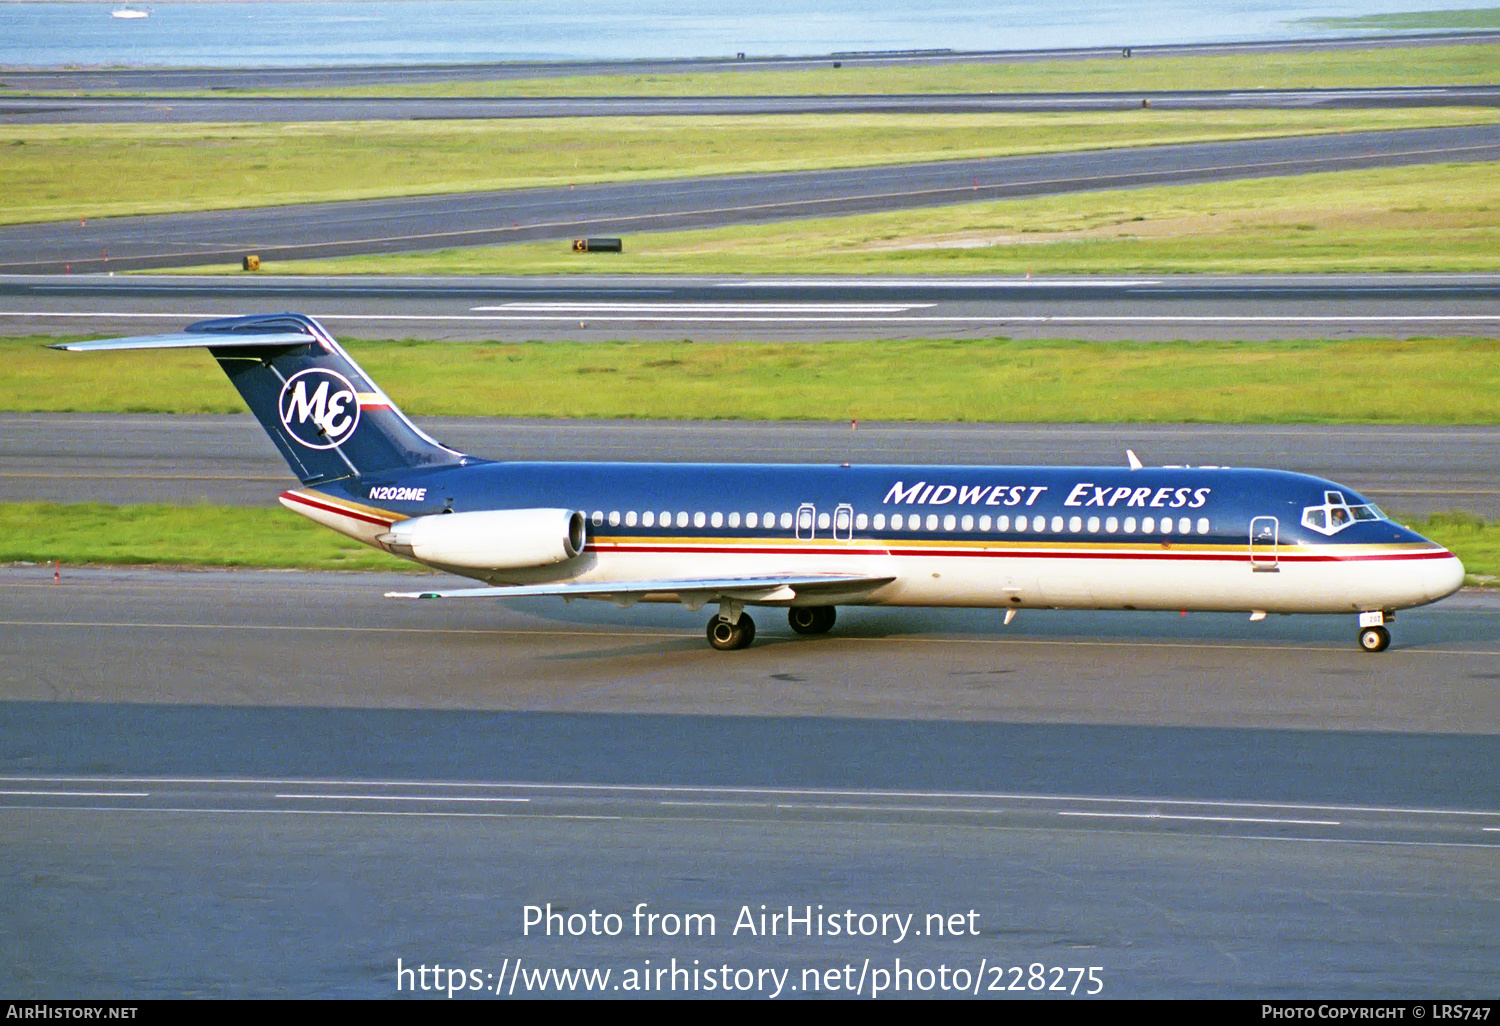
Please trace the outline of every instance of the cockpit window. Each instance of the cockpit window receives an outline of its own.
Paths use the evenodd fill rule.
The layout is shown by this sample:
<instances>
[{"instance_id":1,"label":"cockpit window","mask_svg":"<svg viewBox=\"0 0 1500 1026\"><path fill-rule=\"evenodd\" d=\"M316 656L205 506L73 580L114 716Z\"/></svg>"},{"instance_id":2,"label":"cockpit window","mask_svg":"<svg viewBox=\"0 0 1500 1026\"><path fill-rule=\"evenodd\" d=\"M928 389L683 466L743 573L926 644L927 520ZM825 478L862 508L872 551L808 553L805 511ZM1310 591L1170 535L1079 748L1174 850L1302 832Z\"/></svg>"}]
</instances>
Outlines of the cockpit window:
<instances>
[{"instance_id":1,"label":"cockpit window","mask_svg":"<svg viewBox=\"0 0 1500 1026\"><path fill-rule=\"evenodd\" d=\"M1331 536L1346 528L1355 522L1385 519L1385 514L1374 504L1349 505L1341 492L1329 491L1324 494L1324 505L1304 507L1302 518L1302 526L1323 534Z\"/></svg>"}]
</instances>

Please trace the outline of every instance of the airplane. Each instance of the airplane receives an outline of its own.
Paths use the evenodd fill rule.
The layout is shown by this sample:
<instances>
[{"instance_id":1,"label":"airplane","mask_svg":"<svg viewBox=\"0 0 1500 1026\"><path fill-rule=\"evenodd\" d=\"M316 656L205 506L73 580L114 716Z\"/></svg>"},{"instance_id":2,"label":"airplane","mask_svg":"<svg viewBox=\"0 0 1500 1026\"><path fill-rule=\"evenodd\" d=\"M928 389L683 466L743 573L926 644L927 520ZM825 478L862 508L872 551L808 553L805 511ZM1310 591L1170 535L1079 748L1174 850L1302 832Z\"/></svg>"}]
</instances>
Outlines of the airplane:
<instances>
[{"instance_id":1,"label":"airplane","mask_svg":"<svg viewBox=\"0 0 1500 1026\"><path fill-rule=\"evenodd\" d=\"M812 636L830 631L839 605L1000 607L1008 625L1019 610L1031 608L1234 611L1262 621L1269 613L1354 614L1360 649L1384 652L1396 611L1433 602L1459 589L1465 570L1452 552L1393 522L1373 504L1343 485L1294 472L1216 467L1147 467L1129 450L1125 467L764 465L515 462L482 460L440 444L411 423L315 319L296 313L200 320L179 333L60 344L67 351L204 348L222 367L302 484L279 495L282 505L348 537L435 569L482 582L484 586L387 593L399 599L554 597L610 600L623 608L638 601L676 601L694 611L715 603L705 634L715 650L741 650L752 643L756 627L746 607L785 608L793 631Z\"/></svg>"}]
</instances>

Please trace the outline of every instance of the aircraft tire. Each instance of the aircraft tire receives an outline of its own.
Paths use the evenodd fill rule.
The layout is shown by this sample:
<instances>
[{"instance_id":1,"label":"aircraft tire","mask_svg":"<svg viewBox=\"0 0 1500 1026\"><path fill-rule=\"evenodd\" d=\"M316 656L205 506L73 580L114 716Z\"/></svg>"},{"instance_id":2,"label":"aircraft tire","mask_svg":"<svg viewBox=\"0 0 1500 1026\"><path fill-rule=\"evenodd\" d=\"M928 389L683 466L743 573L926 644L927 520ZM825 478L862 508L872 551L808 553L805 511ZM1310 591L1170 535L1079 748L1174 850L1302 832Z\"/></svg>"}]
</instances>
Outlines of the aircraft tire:
<instances>
[{"instance_id":1,"label":"aircraft tire","mask_svg":"<svg viewBox=\"0 0 1500 1026\"><path fill-rule=\"evenodd\" d=\"M789 624L796 633L806 635L825 634L832 628L836 620L836 606L803 606L789 608L788 613Z\"/></svg>"},{"instance_id":2,"label":"aircraft tire","mask_svg":"<svg viewBox=\"0 0 1500 1026\"><path fill-rule=\"evenodd\" d=\"M1384 626L1373 626L1361 630L1359 637L1359 645L1365 651L1371 653L1377 653L1385 651L1390 643L1390 633Z\"/></svg>"},{"instance_id":3,"label":"aircraft tire","mask_svg":"<svg viewBox=\"0 0 1500 1026\"><path fill-rule=\"evenodd\" d=\"M749 615L742 613L737 623L731 624L721 619L716 615L709 620L706 630L707 639L711 647L720 651L730 651L748 647L753 641L755 634L754 622Z\"/></svg>"}]
</instances>

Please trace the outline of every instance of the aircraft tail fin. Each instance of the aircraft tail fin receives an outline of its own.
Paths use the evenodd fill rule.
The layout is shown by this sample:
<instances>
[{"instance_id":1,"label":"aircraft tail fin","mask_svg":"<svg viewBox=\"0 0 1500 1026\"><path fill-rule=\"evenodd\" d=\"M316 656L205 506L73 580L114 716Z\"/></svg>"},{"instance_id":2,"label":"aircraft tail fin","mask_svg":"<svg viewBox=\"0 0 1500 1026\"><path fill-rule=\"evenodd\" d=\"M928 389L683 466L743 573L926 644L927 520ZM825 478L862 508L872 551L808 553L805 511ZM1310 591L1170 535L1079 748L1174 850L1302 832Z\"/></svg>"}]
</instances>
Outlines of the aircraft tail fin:
<instances>
[{"instance_id":1,"label":"aircraft tail fin","mask_svg":"<svg viewBox=\"0 0 1500 1026\"><path fill-rule=\"evenodd\" d=\"M412 424L316 320L296 313L215 319L193 323L182 333L63 344L55 348L84 351L204 347L217 360L299 479L307 485L398 469L461 464L470 458L439 443Z\"/></svg>"}]
</instances>

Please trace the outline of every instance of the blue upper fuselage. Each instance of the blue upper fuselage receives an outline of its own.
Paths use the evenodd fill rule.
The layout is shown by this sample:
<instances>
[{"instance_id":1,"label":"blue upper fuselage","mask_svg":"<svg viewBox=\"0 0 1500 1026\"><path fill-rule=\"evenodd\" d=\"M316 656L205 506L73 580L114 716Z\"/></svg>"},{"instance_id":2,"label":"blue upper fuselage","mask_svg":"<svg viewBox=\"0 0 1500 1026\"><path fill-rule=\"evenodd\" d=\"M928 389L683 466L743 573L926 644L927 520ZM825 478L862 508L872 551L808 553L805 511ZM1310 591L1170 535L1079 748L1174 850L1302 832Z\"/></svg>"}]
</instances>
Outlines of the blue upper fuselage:
<instances>
[{"instance_id":1,"label":"blue upper fuselage","mask_svg":"<svg viewBox=\"0 0 1500 1026\"><path fill-rule=\"evenodd\" d=\"M1244 543L1252 529L1264 531L1271 517L1279 543L1324 545L1421 542L1425 540L1385 518L1360 495L1338 484L1303 474L1258 469L1194 468L777 465L471 462L464 466L405 470L330 483L321 490L406 517L493 509L570 508L589 516L592 532L620 536L680 536L683 530L727 537L772 536L929 538L933 535L1026 538L1128 535Z\"/></svg>"}]
</instances>

